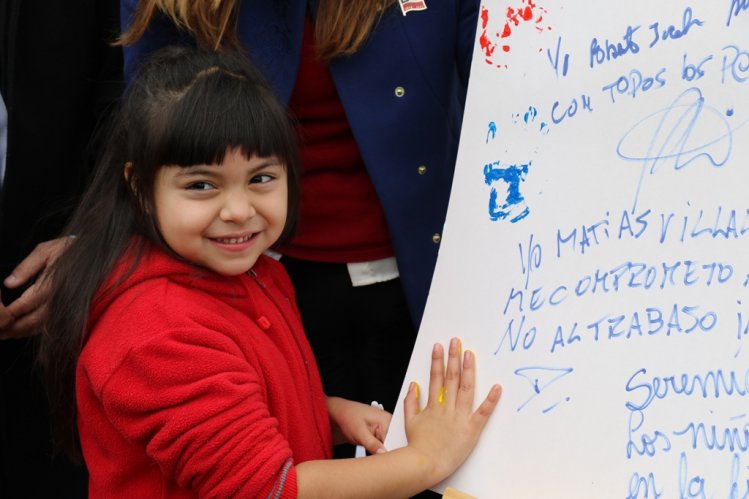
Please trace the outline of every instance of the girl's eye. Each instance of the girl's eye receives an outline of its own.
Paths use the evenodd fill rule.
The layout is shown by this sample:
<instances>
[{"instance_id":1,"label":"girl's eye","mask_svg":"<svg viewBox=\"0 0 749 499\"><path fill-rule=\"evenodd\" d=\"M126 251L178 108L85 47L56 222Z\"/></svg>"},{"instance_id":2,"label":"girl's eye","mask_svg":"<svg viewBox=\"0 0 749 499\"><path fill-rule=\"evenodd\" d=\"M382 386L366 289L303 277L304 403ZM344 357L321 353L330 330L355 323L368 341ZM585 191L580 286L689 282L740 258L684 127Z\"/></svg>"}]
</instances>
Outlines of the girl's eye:
<instances>
[{"instance_id":1,"label":"girl's eye","mask_svg":"<svg viewBox=\"0 0 749 499\"><path fill-rule=\"evenodd\" d=\"M187 186L187 189L192 190L206 191L215 188L210 183L206 182L194 182Z\"/></svg>"},{"instance_id":2,"label":"girl's eye","mask_svg":"<svg viewBox=\"0 0 749 499\"><path fill-rule=\"evenodd\" d=\"M252 177L250 181L251 184L255 184L266 183L271 181L275 178L271 175L265 174L260 174Z\"/></svg>"}]
</instances>

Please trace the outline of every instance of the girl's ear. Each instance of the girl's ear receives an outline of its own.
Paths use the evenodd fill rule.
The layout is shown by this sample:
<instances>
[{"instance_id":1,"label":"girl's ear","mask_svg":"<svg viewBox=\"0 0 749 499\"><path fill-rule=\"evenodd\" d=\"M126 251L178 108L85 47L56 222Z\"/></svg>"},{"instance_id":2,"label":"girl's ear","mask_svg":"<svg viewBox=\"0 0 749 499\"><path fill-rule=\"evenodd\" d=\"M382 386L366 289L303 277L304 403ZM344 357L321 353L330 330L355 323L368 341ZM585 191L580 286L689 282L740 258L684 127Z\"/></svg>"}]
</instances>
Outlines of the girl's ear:
<instances>
[{"instance_id":1,"label":"girl's ear","mask_svg":"<svg viewBox=\"0 0 749 499\"><path fill-rule=\"evenodd\" d=\"M132 194L137 201L141 209L144 213L148 214L150 213L150 209L147 203L141 197L138 192L137 179L133 172L133 163L129 161L125 163L123 170L123 174L124 178L128 185L130 189Z\"/></svg>"},{"instance_id":2,"label":"girl's ear","mask_svg":"<svg viewBox=\"0 0 749 499\"><path fill-rule=\"evenodd\" d=\"M133 163L129 161L125 163L123 170L123 175L125 180L128 184L133 192L133 193L137 198L137 190L133 173Z\"/></svg>"}]
</instances>

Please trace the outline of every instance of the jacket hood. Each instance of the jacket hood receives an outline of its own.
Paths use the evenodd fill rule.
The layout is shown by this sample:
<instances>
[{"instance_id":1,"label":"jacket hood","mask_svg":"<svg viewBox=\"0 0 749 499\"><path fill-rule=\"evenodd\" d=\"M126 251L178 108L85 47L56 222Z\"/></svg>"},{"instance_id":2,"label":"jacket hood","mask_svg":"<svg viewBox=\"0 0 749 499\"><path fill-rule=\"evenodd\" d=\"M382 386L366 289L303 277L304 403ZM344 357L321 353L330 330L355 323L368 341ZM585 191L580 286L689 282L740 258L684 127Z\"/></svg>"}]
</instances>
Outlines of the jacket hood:
<instances>
[{"instance_id":1,"label":"jacket hood","mask_svg":"<svg viewBox=\"0 0 749 499\"><path fill-rule=\"evenodd\" d=\"M167 280L176 284L205 292L215 296L221 296L224 301L236 303L237 307L246 307L248 291L244 280L248 275L224 276L181 259L172 253L168 252L141 238L134 238L116 264L110 275L96 293L93 300L89 317L88 330L91 331L104 312L112 303L125 293L130 293L135 290L137 295L137 288L141 286L146 287L150 282L158 280ZM267 265L266 256L261 256L250 271L258 275L265 274Z\"/></svg>"}]
</instances>

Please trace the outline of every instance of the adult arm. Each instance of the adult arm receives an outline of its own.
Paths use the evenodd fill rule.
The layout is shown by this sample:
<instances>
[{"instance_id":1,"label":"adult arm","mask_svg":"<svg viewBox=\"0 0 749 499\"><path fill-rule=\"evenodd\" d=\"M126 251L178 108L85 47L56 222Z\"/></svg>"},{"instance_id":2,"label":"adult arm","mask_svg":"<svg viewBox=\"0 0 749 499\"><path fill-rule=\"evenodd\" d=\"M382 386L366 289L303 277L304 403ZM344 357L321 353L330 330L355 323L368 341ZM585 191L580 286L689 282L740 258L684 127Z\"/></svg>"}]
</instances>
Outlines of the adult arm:
<instances>
[{"instance_id":1,"label":"adult arm","mask_svg":"<svg viewBox=\"0 0 749 499\"><path fill-rule=\"evenodd\" d=\"M467 86L469 77L479 14L480 0L458 0L458 18L456 45L456 59L460 78L462 83Z\"/></svg>"}]
</instances>

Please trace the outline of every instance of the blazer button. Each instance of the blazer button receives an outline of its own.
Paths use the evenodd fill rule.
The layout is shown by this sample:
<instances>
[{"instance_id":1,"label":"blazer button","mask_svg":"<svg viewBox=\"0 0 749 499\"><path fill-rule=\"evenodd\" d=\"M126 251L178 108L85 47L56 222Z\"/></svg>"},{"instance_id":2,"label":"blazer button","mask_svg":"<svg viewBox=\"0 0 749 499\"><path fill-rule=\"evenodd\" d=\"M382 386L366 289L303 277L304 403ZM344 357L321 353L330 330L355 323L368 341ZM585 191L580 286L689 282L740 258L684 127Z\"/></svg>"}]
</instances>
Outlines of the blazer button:
<instances>
[{"instance_id":1,"label":"blazer button","mask_svg":"<svg viewBox=\"0 0 749 499\"><path fill-rule=\"evenodd\" d=\"M401 86L397 86L394 91L395 96L401 98L399 97L403 97L405 94L405 88Z\"/></svg>"},{"instance_id":2,"label":"blazer button","mask_svg":"<svg viewBox=\"0 0 749 499\"><path fill-rule=\"evenodd\" d=\"M427 169L428 168L424 165L419 165L417 169L419 175L423 175L426 173Z\"/></svg>"},{"instance_id":3,"label":"blazer button","mask_svg":"<svg viewBox=\"0 0 749 499\"><path fill-rule=\"evenodd\" d=\"M432 239L433 243L437 244L440 243L441 239L441 237L440 233L435 233L434 235L433 233Z\"/></svg>"}]
</instances>

